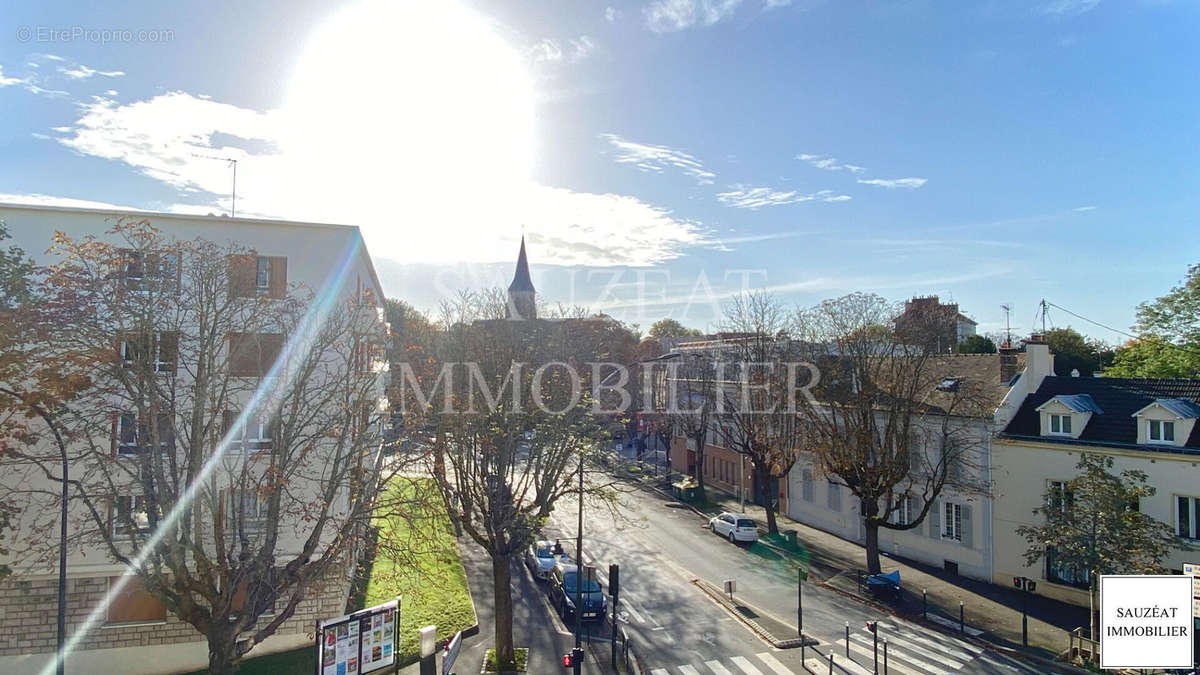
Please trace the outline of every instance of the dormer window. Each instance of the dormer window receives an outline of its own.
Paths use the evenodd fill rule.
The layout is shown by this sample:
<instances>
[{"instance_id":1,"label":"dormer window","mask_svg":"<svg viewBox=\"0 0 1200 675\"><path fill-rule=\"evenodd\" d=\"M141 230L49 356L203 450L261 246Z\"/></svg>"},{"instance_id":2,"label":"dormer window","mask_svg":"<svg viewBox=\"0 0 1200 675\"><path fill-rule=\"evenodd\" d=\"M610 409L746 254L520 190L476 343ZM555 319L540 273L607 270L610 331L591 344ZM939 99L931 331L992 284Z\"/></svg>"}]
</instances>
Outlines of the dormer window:
<instances>
[{"instance_id":1,"label":"dormer window","mask_svg":"<svg viewBox=\"0 0 1200 675\"><path fill-rule=\"evenodd\" d=\"M1183 446L1192 435L1197 419L1200 419L1200 406L1190 400L1181 398L1161 398L1153 401L1131 415L1137 420L1137 440L1138 444Z\"/></svg>"},{"instance_id":2,"label":"dormer window","mask_svg":"<svg viewBox=\"0 0 1200 675\"><path fill-rule=\"evenodd\" d=\"M1152 443L1174 443L1175 439L1175 427L1173 421L1148 420L1148 440Z\"/></svg>"},{"instance_id":3,"label":"dormer window","mask_svg":"<svg viewBox=\"0 0 1200 675\"><path fill-rule=\"evenodd\" d=\"M1072 416L1068 415L1050 414L1050 433L1055 434L1072 435Z\"/></svg>"}]
</instances>

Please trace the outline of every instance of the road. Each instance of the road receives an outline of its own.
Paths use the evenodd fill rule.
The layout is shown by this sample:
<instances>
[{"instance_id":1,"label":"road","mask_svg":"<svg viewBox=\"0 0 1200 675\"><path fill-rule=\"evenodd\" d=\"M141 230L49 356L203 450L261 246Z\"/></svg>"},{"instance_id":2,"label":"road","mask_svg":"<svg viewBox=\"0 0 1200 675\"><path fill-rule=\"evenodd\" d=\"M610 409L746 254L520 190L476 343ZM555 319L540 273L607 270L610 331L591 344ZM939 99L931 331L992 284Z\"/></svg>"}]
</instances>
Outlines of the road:
<instances>
[{"instance_id":1,"label":"road","mask_svg":"<svg viewBox=\"0 0 1200 675\"><path fill-rule=\"evenodd\" d=\"M775 650L691 583L696 578L720 586L725 579L737 580L737 599L795 627L797 567L763 545L737 546L709 533L703 520L688 508L671 508L664 499L635 488L623 493L623 515L615 517L606 509L585 503L584 561L597 566L604 577L609 563L621 564L620 620L632 636L643 666L650 675L786 675L803 672L800 649ZM880 616L875 609L817 584L804 585L805 635L817 639L820 654L835 653L835 673L873 673L875 650L866 622L878 619L879 639L888 641L888 672L909 675L1040 673L1042 669L945 634L890 616ZM563 500L545 530L549 538L560 537L572 552L576 527L576 504ZM809 668L826 673L828 664L808 649ZM845 624L850 625L850 658L846 659Z\"/></svg>"}]
</instances>

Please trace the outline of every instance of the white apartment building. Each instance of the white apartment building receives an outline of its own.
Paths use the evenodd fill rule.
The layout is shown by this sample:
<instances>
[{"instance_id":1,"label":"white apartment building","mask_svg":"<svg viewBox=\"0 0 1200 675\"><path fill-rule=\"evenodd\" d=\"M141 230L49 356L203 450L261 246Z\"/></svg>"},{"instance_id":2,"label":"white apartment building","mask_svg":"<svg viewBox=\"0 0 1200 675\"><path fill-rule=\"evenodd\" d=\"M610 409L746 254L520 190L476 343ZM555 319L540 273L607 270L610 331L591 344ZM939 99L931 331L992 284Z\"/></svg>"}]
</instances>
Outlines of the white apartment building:
<instances>
[{"instance_id":1,"label":"white apartment building","mask_svg":"<svg viewBox=\"0 0 1200 675\"><path fill-rule=\"evenodd\" d=\"M376 303L363 332L373 344L382 344L388 334L382 311L384 294L357 226L236 218L0 204L0 215L15 243L42 265L56 262L46 251L56 230L78 240L90 236L121 246L108 231L118 220L146 220L165 237L183 241L202 239L220 246L237 246L245 252L229 262L229 294L251 298L310 297L304 318L355 299ZM68 661L68 673L162 673L187 671L208 666L207 644L202 636L171 613L133 577L120 594L108 592L128 570L102 547L91 545L74 531L68 551L67 586L67 634L72 637L97 606L104 607L100 622L81 636ZM57 508L35 501L14 519L15 530L4 542L14 549L4 562L13 566L13 576L0 581L0 617L9 628L0 639L0 672L36 672L53 658L57 609L57 559L25 555L18 543L35 528L57 520ZM345 560L308 588L293 616L251 653L255 655L310 645L314 620L343 614L349 591L349 574L357 551L345 551ZM245 405L284 371L271 367L297 357L287 335L257 335L252 363L234 354L250 336L231 332L224 339L230 354L229 366L239 382L248 383L238 399ZM270 447L274 421L226 409L218 438L232 439L222 461L229 465ZM154 264L135 251L127 264L122 262L121 285L153 283L155 275L178 274L181 261L166 253ZM117 462L142 450L145 422L124 414L112 414L112 456ZM165 377L184 377L182 342L189 338L184 334L155 333L152 341L156 373L161 367ZM109 517L113 527L140 530L144 519L142 498L132 493L114 500ZM299 549L306 536L304 519L281 514L276 547L281 559ZM217 484L223 508L258 511L253 495L235 494ZM363 429L385 405L382 376L377 378L377 386L365 395L373 407L362 411ZM0 484L25 481L31 488L46 478L8 463ZM309 447L318 462L330 441L316 437ZM74 528L89 521L74 503L69 520ZM377 445L361 461L377 470L379 449ZM136 346L130 341L117 348L124 359L131 359ZM365 356L354 368L375 369L378 365ZM338 490L335 500L349 500L349 488ZM297 479L294 490L314 489ZM343 363L331 353L322 363ZM42 536L57 540L57 527ZM222 481L220 469L212 474L215 483ZM144 354L151 342L137 348Z\"/></svg>"}]
</instances>

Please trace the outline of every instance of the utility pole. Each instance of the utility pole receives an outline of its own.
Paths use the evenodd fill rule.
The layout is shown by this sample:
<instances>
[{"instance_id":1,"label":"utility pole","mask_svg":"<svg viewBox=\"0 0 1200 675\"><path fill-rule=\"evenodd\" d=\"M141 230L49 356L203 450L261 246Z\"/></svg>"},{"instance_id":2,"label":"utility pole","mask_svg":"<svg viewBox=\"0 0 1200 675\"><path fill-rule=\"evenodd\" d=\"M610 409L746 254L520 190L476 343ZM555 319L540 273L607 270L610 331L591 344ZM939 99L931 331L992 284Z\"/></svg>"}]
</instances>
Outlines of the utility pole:
<instances>
[{"instance_id":1,"label":"utility pole","mask_svg":"<svg viewBox=\"0 0 1200 675\"><path fill-rule=\"evenodd\" d=\"M1011 346L1011 327L1010 323L1011 305L1006 303L1001 305L1003 312L1004 310L1006 325L1006 334L1004 346Z\"/></svg>"},{"instance_id":2,"label":"utility pole","mask_svg":"<svg viewBox=\"0 0 1200 675\"><path fill-rule=\"evenodd\" d=\"M583 606L582 601L582 586L584 582L584 566L582 553L583 497L583 453L582 448L579 452L579 462L578 466L579 480L577 539L575 619L575 649L572 653L579 653L582 647L581 638ZM582 659L573 659L572 665L574 675L581 675Z\"/></svg>"}]
</instances>

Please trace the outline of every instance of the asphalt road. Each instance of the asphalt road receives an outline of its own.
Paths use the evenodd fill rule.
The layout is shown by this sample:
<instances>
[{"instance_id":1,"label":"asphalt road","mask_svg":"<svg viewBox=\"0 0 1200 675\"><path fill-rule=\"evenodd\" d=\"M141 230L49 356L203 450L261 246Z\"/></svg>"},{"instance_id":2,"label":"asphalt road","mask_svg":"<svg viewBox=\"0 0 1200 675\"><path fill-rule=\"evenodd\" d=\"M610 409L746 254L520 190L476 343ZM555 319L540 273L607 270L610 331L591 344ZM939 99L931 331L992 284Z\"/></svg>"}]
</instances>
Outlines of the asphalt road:
<instances>
[{"instance_id":1,"label":"asphalt road","mask_svg":"<svg viewBox=\"0 0 1200 675\"><path fill-rule=\"evenodd\" d=\"M664 499L633 488L622 494L623 512L615 516L607 509L585 502L584 561L597 567L605 577L610 562L621 566L619 620L632 636L644 670L651 675L785 675L804 672L800 649L775 650L693 584L695 578L720 586L727 579L737 580L736 598L793 627L788 637L795 637L797 567L763 545L737 546L708 532L705 521L689 509L670 507ZM903 675L944 675L950 673L1039 673L1044 670L964 641L891 616L881 616L873 608L818 585L804 585L804 635L819 640L819 654L835 653L835 673L873 673L876 651L866 621L879 620L880 651L884 637L888 642L888 672ZM560 537L570 553L575 550L576 504L563 500L545 531L550 538ZM827 672L828 664L809 648L808 665L816 672ZM846 659L845 624L850 622L850 658Z\"/></svg>"}]
</instances>

